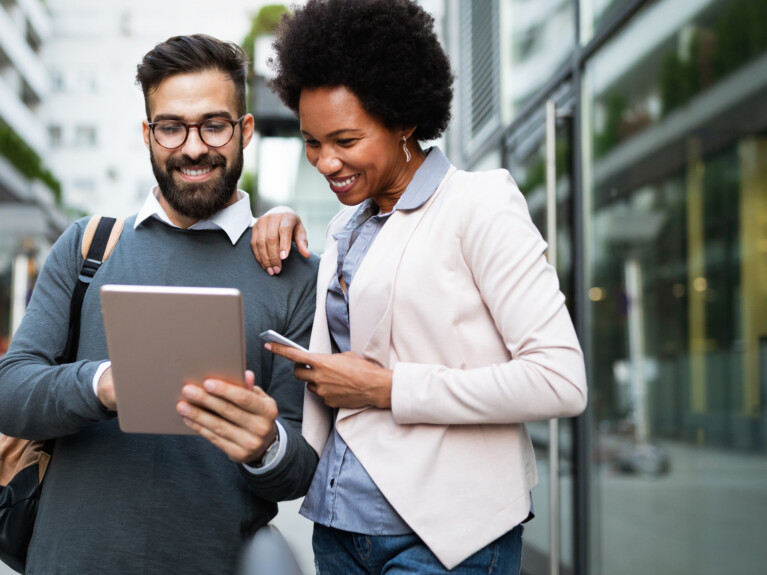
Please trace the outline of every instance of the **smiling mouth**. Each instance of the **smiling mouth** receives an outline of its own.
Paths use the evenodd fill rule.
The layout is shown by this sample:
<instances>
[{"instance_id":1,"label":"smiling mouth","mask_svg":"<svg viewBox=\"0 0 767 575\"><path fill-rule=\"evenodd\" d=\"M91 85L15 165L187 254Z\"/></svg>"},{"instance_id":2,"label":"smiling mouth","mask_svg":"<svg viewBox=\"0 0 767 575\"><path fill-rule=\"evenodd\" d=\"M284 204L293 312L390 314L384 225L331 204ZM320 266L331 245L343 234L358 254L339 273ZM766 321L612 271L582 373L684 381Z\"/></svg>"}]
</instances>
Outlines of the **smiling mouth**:
<instances>
[{"instance_id":1,"label":"smiling mouth","mask_svg":"<svg viewBox=\"0 0 767 575\"><path fill-rule=\"evenodd\" d=\"M336 179L326 178L331 188L335 192L344 192L349 190L359 178L359 174L358 174L342 179L334 178Z\"/></svg>"},{"instance_id":2,"label":"smiling mouth","mask_svg":"<svg viewBox=\"0 0 767 575\"><path fill-rule=\"evenodd\" d=\"M201 176L207 174L213 170L213 166L207 166L199 168L189 168L183 167L177 168L183 175L195 177L196 176Z\"/></svg>"}]
</instances>

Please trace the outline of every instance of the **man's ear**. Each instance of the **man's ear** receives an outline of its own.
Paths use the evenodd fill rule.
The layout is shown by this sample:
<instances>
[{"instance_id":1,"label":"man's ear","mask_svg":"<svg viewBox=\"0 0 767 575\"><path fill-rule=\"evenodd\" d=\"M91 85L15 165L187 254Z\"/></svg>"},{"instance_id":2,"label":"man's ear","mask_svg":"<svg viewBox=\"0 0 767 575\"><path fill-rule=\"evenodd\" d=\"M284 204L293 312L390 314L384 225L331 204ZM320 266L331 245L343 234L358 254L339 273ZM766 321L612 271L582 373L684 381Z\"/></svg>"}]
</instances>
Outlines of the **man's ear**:
<instances>
[{"instance_id":1,"label":"man's ear","mask_svg":"<svg viewBox=\"0 0 767 575\"><path fill-rule=\"evenodd\" d=\"M249 113L250 114L246 114L241 123L242 131L242 145L243 149L249 144L253 136L254 132L254 119L253 115Z\"/></svg>"},{"instance_id":2,"label":"man's ear","mask_svg":"<svg viewBox=\"0 0 767 575\"><path fill-rule=\"evenodd\" d=\"M143 138L147 149L150 149L150 133L151 131L146 120L145 119L142 123Z\"/></svg>"}]
</instances>

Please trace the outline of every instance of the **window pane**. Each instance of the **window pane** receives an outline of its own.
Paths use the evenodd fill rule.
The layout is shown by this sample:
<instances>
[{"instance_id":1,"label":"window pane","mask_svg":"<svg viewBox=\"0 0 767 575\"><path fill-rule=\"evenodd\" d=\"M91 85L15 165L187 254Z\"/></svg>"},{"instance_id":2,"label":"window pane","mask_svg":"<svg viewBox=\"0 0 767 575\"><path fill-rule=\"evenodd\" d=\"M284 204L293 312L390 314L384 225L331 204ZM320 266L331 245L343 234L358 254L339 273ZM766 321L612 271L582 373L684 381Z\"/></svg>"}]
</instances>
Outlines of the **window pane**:
<instances>
[{"instance_id":1,"label":"window pane","mask_svg":"<svg viewBox=\"0 0 767 575\"><path fill-rule=\"evenodd\" d=\"M584 95L584 186L587 204L587 288L590 301L586 342L595 425L593 573L759 573L763 568L763 507L757 503L767 501L767 415L764 404L767 376L767 176L767 0L668 0L650 3L623 32L603 48L586 67Z\"/></svg>"},{"instance_id":2,"label":"window pane","mask_svg":"<svg viewBox=\"0 0 767 575\"><path fill-rule=\"evenodd\" d=\"M598 31L611 22L624 6L628 4L629 0L580 0L581 20L581 42L584 44L588 43Z\"/></svg>"},{"instance_id":3,"label":"window pane","mask_svg":"<svg viewBox=\"0 0 767 575\"><path fill-rule=\"evenodd\" d=\"M575 28L574 3L570 0L505 0L501 7L501 34L503 98L507 120L512 120L520 110L536 96L557 71L561 69L572 57L575 43Z\"/></svg>"}]
</instances>

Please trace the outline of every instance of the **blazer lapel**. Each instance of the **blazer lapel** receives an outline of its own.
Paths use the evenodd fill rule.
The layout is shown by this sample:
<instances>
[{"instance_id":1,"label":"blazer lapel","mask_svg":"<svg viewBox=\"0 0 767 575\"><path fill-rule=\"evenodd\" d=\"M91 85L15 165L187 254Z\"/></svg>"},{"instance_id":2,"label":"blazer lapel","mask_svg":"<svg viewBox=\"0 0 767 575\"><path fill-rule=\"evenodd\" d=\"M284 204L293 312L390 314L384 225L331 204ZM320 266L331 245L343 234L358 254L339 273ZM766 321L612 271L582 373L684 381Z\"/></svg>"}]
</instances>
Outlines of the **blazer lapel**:
<instances>
[{"instance_id":1,"label":"blazer lapel","mask_svg":"<svg viewBox=\"0 0 767 575\"><path fill-rule=\"evenodd\" d=\"M383 366L388 366L392 317L393 288L400 262L413 233L455 170L451 167L432 196L420 208L410 211L396 211L385 224L356 273L349 297L351 340L351 349L366 358ZM365 305L360 305L360 298L364 298Z\"/></svg>"},{"instance_id":2,"label":"blazer lapel","mask_svg":"<svg viewBox=\"0 0 767 575\"><path fill-rule=\"evenodd\" d=\"M329 232L324 253L321 259L317 277L317 284L316 307L309 348L313 352L332 354L332 345L325 311L328 287L337 268L336 263L338 250L337 242ZM302 434L320 457L332 427L332 410L326 406L319 396L311 392L305 386L303 413Z\"/></svg>"},{"instance_id":3,"label":"blazer lapel","mask_svg":"<svg viewBox=\"0 0 767 575\"><path fill-rule=\"evenodd\" d=\"M309 347L312 352L331 353L332 349L326 313L325 312L328 288L336 271L336 261L338 250L337 242L331 237L326 244L325 251L321 260L317 275L316 309Z\"/></svg>"},{"instance_id":4,"label":"blazer lapel","mask_svg":"<svg viewBox=\"0 0 767 575\"><path fill-rule=\"evenodd\" d=\"M388 368L392 315L393 286L401 259L414 231L456 169L452 165L435 192L419 209L405 211L396 211L385 224L357 270L349 292L349 313L351 350L364 358ZM317 310L310 347L312 351L330 353L330 339L325 308L328 286L337 269L338 246L331 234L340 230L351 215L350 213L339 226L331 225L318 276ZM304 434L316 450L320 436L323 448L330 429L330 419L327 425L307 433L306 419L309 412L315 412L324 406L319 398L307 391L304 418ZM337 418L338 422L370 407L350 409L339 409ZM360 297L364 297L364 306L360 302Z\"/></svg>"}]
</instances>

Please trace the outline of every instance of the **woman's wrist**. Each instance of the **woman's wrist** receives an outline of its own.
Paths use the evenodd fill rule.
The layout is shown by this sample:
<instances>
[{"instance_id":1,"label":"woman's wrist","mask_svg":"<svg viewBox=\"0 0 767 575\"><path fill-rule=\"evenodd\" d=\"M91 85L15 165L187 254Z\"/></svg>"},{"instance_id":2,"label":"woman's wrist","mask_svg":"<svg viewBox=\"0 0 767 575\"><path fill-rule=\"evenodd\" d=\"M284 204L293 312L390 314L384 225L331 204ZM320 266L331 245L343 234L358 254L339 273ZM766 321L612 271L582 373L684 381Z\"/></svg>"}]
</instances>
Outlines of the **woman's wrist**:
<instances>
[{"instance_id":1,"label":"woman's wrist","mask_svg":"<svg viewBox=\"0 0 767 575\"><path fill-rule=\"evenodd\" d=\"M393 371L385 368L379 368L378 372L376 375L376 384L374 385L375 395L373 399L374 406L383 409L391 409L391 397L393 378Z\"/></svg>"}]
</instances>

